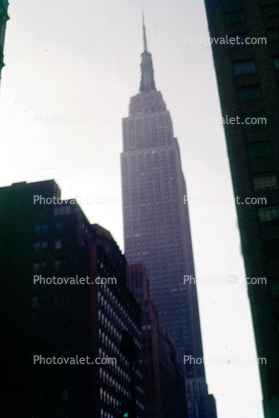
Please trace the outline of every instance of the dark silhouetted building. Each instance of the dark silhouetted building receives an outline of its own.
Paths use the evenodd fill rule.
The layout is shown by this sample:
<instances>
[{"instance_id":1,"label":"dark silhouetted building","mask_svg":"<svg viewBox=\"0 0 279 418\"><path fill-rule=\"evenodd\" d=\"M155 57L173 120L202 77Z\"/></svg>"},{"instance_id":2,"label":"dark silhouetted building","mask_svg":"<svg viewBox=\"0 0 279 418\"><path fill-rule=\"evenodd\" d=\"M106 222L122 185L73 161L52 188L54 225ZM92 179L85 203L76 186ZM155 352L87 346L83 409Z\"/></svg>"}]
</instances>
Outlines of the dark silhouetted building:
<instances>
[{"instance_id":1,"label":"dark silhouetted building","mask_svg":"<svg viewBox=\"0 0 279 418\"><path fill-rule=\"evenodd\" d=\"M232 178L234 193L237 198L236 205L242 248L247 278L266 278L266 284L252 284L248 286L258 357L267 360L259 363L263 394L263 404L266 418L279 417L279 385L278 381L279 371L279 204L278 181L279 151L279 2L270 0L255 1L227 0L205 0L210 34L212 38L225 38L226 43L212 45L215 66Z\"/></svg>"},{"instance_id":2,"label":"dark silhouetted building","mask_svg":"<svg viewBox=\"0 0 279 418\"><path fill-rule=\"evenodd\" d=\"M178 365L174 345L169 335L165 333L159 322L156 308L152 299L150 298L149 285L146 269L143 263L135 263L127 266L128 286L142 309L142 317L141 321L142 329L142 336L141 336L144 382L144 392L145 418L159 418L163 417L168 418L176 417L187 418L187 409L185 383L185 379L182 367Z\"/></svg>"},{"instance_id":3,"label":"dark silhouetted building","mask_svg":"<svg viewBox=\"0 0 279 418\"><path fill-rule=\"evenodd\" d=\"M1 318L2 351L1 364L2 389L0 410L3 417L70 418L104 418L121 417L128 413L130 417L143 417L143 390L141 366L140 318L141 309L127 286L126 261L110 233L98 225L91 225L74 199L69 201L59 201L60 191L56 183L52 180L29 184L21 183L0 189L0 232ZM68 364L54 364L68 360Z\"/></svg>"},{"instance_id":4,"label":"dark silhouetted building","mask_svg":"<svg viewBox=\"0 0 279 418\"><path fill-rule=\"evenodd\" d=\"M0 81L1 79L1 72L4 65L4 47L5 39L6 23L9 18L7 11L8 10L8 6L9 4L7 0L0 0Z\"/></svg>"},{"instance_id":5,"label":"dark silhouetted building","mask_svg":"<svg viewBox=\"0 0 279 418\"><path fill-rule=\"evenodd\" d=\"M189 218L188 205L184 203L184 197L187 193L185 182L181 167L179 146L176 138L174 138L171 117L160 92L156 90L151 55L148 51L144 24L144 51L141 55L141 80L139 93L130 99L129 116L123 119L123 152L121 156L124 225L125 255L129 264L141 262L145 264L151 287L151 296L157 308L160 322L175 344L179 363L183 364L184 356L191 356L196 359L203 359L203 353L196 285L192 282L183 280L185 275L195 277ZM208 395L203 361L198 360L199 364L187 364L186 372L188 384L193 388L188 393L187 400L190 418L209 417L207 405Z\"/></svg>"}]
</instances>

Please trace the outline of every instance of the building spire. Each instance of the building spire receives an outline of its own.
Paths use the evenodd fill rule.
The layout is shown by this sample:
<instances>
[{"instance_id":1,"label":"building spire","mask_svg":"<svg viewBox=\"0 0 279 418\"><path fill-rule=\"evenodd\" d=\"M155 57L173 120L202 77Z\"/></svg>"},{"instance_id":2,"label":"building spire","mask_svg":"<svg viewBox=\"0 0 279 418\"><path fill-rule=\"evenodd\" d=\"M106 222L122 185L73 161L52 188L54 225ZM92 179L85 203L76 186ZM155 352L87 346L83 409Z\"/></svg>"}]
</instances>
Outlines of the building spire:
<instances>
[{"instance_id":1,"label":"building spire","mask_svg":"<svg viewBox=\"0 0 279 418\"><path fill-rule=\"evenodd\" d=\"M144 19L144 15L143 4L142 2L142 17L143 33L143 40L144 52L147 52L147 46L146 31Z\"/></svg>"},{"instance_id":2,"label":"building spire","mask_svg":"<svg viewBox=\"0 0 279 418\"><path fill-rule=\"evenodd\" d=\"M143 41L144 51L141 55L141 59L140 63L141 69L141 75L140 92L145 92L156 91L154 77L152 58L151 54L148 52L147 48L147 44L146 31L144 18L143 3L142 5L142 14L143 36Z\"/></svg>"}]
</instances>

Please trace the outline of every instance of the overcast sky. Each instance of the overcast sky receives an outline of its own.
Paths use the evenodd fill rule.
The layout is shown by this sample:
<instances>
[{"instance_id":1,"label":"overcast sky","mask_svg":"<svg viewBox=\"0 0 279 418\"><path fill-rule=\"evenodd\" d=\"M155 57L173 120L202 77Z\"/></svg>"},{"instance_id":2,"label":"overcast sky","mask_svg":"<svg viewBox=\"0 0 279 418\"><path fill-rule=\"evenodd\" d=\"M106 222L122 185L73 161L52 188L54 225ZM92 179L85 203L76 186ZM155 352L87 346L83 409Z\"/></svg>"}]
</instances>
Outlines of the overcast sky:
<instances>
[{"instance_id":1,"label":"overcast sky","mask_svg":"<svg viewBox=\"0 0 279 418\"><path fill-rule=\"evenodd\" d=\"M1 99L0 187L23 181L33 182L54 178L62 190L62 198L84 198L90 202L81 206L91 223L98 223L110 230L123 251L123 244L120 159L122 148L121 119L127 116L129 99L138 92L140 77L139 58L142 51L141 5L139 0L11 0L9 10L10 19L7 25L5 51L5 66L2 72ZM190 203L190 217L194 251L207 379L209 390L216 398L219 418L262 418L261 393L257 364L254 340L234 202L212 56L209 44L196 39L208 36L204 5L201 0L148 0L145 4L145 18L149 50L152 54L157 90L161 91L172 117L175 135L178 139ZM195 38L197 44L184 42L189 35ZM237 280L236 284L229 284L227 279L231 274L233 281Z\"/></svg>"}]
</instances>

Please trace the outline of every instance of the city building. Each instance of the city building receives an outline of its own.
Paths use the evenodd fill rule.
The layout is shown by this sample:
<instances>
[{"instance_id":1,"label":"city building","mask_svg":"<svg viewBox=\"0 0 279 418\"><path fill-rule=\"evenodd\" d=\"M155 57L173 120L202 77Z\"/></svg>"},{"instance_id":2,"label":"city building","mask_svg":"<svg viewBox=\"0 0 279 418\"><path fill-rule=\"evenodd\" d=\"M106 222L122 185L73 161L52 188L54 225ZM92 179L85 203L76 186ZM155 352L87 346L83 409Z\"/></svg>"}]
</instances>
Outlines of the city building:
<instances>
[{"instance_id":1,"label":"city building","mask_svg":"<svg viewBox=\"0 0 279 418\"><path fill-rule=\"evenodd\" d=\"M153 301L150 296L149 285L146 269L143 263L136 263L127 266L127 272L128 284L132 293L142 309L142 316L141 320L142 332L141 338L142 352L144 383L144 394L145 418L159 418L163 417L168 418L176 417L187 418L187 409L185 385L185 379L183 369L178 364L174 345L169 335L165 333L159 322L156 308Z\"/></svg>"},{"instance_id":2,"label":"city building","mask_svg":"<svg viewBox=\"0 0 279 418\"><path fill-rule=\"evenodd\" d=\"M111 418L128 416L134 418L143 416L143 383L140 336L141 328L140 320L141 309L127 286L126 261L110 233L98 225L91 225L75 200L64 201L60 199L60 190L54 180L34 183L19 183L0 189L0 231L1 317L2 353L1 361L2 389L0 409L2 417L71 418Z\"/></svg>"},{"instance_id":3,"label":"city building","mask_svg":"<svg viewBox=\"0 0 279 418\"><path fill-rule=\"evenodd\" d=\"M222 43L213 43L212 47L229 159L234 193L236 197L236 206L242 249L247 277L256 279L248 288L258 357L267 360L259 363L263 395L263 405L266 418L279 417L279 227L279 204L278 181L279 153L279 83L279 2L270 0L255 1L227 0L205 0L210 36L226 40ZM265 280L257 282L257 278L265 278Z\"/></svg>"},{"instance_id":4,"label":"city building","mask_svg":"<svg viewBox=\"0 0 279 418\"><path fill-rule=\"evenodd\" d=\"M7 0L0 0L0 82L1 80L1 72L4 65L4 47L5 39L6 23L9 18L7 10L8 10L8 6L9 4Z\"/></svg>"},{"instance_id":5,"label":"city building","mask_svg":"<svg viewBox=\"0 0 279 418\"><path fill-rule=\"evenodd\" d=\"M125 254L128 264L144 262L150 282L151 296L158 311L159 321L175 343L179 364L183 364L191 356L199 362L185 364L188 389L187 396L189 418L208 417L208 397L204 366L202 361L203 353L196 285L193 281L185 280L185 277L195 277L188 207L183 196L187 195L185 182L181 167L179 146L177 140L173 135L172 121L162 96L155 86L152 57L147 48L145 26L143 23L143 38L144 52L140 55L141 79L139 92L130 99L129 116L123 119L123 151L121 158L124 228Z\"/></svg>"}]
</instances>

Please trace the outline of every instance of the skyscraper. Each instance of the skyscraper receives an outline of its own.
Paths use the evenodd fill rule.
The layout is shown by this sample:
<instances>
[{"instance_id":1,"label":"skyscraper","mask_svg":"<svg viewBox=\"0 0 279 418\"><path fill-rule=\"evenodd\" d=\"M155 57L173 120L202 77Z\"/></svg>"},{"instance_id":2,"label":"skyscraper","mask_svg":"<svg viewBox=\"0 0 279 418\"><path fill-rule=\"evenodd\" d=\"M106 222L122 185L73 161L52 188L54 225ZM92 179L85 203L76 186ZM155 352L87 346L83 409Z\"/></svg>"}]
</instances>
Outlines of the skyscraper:
<instances>
[{"instance_id":1,"label":"skyscraper","mask_svg":"<svg viewBox=\"0 0 279 418\"><path fill-rule=\"evenodd\" d=\"M278 381L279 371L279 195L278 191L279 143L278 137L279 127L279 87L278 83L279 71L279 2L271 0L254 1L226 0L205 0L211 38L227 39L228 43L213 43L212 47L221 105L233 185L235 196L239 197L236 205L246 276L250 278L266 278L261 284L250 284L248 288L258 356L267 360L259 365L263 394L263 405L266 418L279 417L279 385Z\"/></svg>"},{"instance_id":2,"label":"skyscraper","mask_svg":"<svg viewBox=\"0 0 279 418\"><path fill-rule=\"evenodd\" d=\"M189 418L214 417L217 415L209 414L207 389L203 361L203 354L196 286L193 281L187 280L190 276L195 277L187 201L184 205L184 196L187 195L185 182L181 167L180 154L177 140L173 135L172 121L162 96L155 86L152 57L148 51L144 20L143 22L143 42L144 50L140 59L141 73L140 92L130 99L129 116L123 119L123 144L124 150L121 156L125 250L128 263L143 262L146 266L151 288L151 296L158 310L159 319L167 333L171 336L175 344L180 364L186 361L187 389L187 398ZM191 355L194 360L191 364L187 360Z\"/></svg>"}]
</instances>

